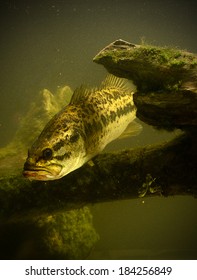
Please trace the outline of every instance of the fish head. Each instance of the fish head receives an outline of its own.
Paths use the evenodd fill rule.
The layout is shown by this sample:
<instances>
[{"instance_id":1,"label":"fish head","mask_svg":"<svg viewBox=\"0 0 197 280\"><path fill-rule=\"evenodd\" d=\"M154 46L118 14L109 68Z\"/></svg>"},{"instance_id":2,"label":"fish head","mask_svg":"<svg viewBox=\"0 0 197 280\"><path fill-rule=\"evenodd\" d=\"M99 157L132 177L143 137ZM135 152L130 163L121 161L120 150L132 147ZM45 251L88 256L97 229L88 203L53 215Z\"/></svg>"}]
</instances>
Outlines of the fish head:
<instances>
[{"instance_id":1,"label":"fish head","mask_svg":"<svg viewBox=\"0 0 197 280\"><path fill-rule=\"evenodd\" d=\"M74 128L70 128L65 132L55 131L49 138L47 134L46 136L44 130L29 150L28 152L28 156L24 165L23 175L27 178L31 180L39 180L43 181L54 180L59 179L64 176L76 169L82 166L85 162L85 157L84 140L82 136L78 130Z\"/></svg>"}]
</instances>

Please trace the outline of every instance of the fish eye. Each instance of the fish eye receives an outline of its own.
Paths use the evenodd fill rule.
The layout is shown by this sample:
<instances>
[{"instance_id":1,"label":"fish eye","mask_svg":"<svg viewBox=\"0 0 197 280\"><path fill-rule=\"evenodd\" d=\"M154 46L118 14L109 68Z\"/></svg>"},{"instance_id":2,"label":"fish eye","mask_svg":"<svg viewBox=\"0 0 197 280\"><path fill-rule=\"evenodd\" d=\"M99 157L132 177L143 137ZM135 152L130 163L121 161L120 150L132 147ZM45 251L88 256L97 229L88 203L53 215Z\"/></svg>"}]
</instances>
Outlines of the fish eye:
<instances>
[{"instance_id":1,"label":"fish eye","mask_svg":"<svg viewBox=\"0 0 197 280\"><path fill-rule=\"evenodd\" d=\"M47 148L42 151L42 156L44 160L48 160L52 158L53 153L51 149L49 148Z\"/></svg>"}]
</instances>

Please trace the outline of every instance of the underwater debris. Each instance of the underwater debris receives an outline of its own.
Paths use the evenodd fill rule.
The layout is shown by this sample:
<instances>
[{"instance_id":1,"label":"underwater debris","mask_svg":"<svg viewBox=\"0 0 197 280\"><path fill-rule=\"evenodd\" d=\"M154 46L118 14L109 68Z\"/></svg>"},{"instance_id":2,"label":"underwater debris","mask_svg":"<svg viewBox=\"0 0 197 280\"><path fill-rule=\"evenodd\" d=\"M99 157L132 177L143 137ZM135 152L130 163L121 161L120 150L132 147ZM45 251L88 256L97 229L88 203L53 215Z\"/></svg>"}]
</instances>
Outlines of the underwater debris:
<instances>
[{"instance_id":1,"label":"underwater debris","mask_svg":"<svg viewBox=\"0 0 197 280\"><path fill-rule=\"evenodd\" d=\"M196 74L197 64L197 56L191 53L176 48L164 47L160 47L146 44L140 45L133 44L122 40L117 40L110 44L98 53L93 59L94 62L101 64L107 69L109 73L132 80L137 87L139 92L152 92L168 90L175 85L185 82ZM121 47L123 44L124 48Z\"/></svg>"},{"instance_id":2,"label":"underwater debris","mask_svg":"<svg viewBox=\"0 0 197 280\"><path fill-rule=\"evenodd\" d=\"M151 46L152 45L137 45L121 40L117 40L101 50L94 58L93 61L104 66L108 72L118 76L132 80L137 87L137 91L134 96L134 102L137 108L137 117L144 122L157 128L162 128L168 130L172 130L176 128L186 129L190 126L197 126L197 55L175 48Z\"/></svg>"},{"instance_id":3,"label":"underwater debris","mask_svg":"<svg viewBox=\"0 0 197 280\"><path fill-rule=\"evenodd\" d=\"M155 183L156 179L151 176L152 175L148 173L146 176L145 181L139 189L138 191L139 197L144 197L149 191L152 194L156 193L160 193L161 195L162 190L161 186L159 186Z\"/></svg>"}]
</instances>

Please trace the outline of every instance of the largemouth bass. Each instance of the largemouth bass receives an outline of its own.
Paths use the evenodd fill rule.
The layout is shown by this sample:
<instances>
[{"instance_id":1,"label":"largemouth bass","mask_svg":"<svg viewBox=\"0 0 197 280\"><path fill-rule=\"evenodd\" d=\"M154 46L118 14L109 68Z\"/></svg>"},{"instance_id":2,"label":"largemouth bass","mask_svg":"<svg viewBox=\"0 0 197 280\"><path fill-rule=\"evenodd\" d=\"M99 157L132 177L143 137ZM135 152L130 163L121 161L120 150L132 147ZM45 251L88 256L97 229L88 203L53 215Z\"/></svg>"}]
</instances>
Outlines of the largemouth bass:
<instances>
[{"instance_id":1,"label":"largemouth bass","mask_svg":"<svg viewBox=\"0 0 197 280\"><path fill-rule=\"evenodd\" d=\"M127 127L136 117L136 108L133 102L133 86L130 85L127 80L118 78L110 74L102 83L99 88L89 89L82 86L74 91L70 103L66 106L50 120L43 130L40 135L29 150L27 159L24 165L24 170L23 175L32 180L41 180L45 181L58 179L64 176L80 167L103 150L108 143L117 138L124 132ZM140 129L140 125L136 130Z\"/></svg>"}]
</instances>

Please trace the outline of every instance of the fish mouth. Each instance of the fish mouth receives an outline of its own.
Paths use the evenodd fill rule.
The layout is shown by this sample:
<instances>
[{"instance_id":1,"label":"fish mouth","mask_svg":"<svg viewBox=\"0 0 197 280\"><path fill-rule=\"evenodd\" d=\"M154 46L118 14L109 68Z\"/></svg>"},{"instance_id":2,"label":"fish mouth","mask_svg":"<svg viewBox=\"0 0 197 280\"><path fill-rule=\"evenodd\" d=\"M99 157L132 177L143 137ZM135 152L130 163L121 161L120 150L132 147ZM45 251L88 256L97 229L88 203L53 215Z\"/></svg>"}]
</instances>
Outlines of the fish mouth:
<instances>
[{"instance_id":1,"label":"fish mouth","mask_svg":"<svg viewBox=\"0 0 197 280\"><path fill-rule=\"evenodd\" d=\"M46 168L33 166L32 167L24 168L23 173L23 175L24 177L29 179L30 180L36 180L45 181L58 179L61 177L59 176L62 168L59 166L53 166L53 169Z\"/></svg>"}]
</instances>

